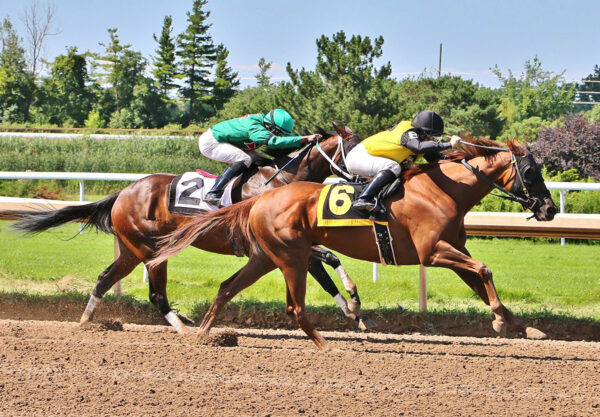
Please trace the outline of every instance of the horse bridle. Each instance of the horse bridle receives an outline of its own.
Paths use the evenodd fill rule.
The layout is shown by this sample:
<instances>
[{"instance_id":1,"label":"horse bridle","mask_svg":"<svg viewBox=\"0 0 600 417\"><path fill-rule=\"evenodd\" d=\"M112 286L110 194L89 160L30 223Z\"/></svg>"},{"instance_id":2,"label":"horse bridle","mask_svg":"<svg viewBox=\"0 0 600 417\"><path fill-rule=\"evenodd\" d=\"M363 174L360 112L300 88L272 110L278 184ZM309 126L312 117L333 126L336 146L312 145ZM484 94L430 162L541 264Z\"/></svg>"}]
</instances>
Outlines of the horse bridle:
<instances>
[{"instance_id":1,"label":"horse bridle","mask_svg":"<svg viewBox=\"0 0 600 417\"><path fill-rule=\"evenodd\" d=\"M478 169L469 164L466 159L462 159L461 163L470 171L485 182L500 191L507 195L491 194L494 196L519 203L525 208L534 212L540 207L541 203L540 199L532 197L525 183L519 162L513 152L504 148L485 146L466 142L461 140L462 144L503 152L509 152L511 159L511 167L512 171L509 180L515 178L510 190L497 184L486 175ZM526 173L531 167L530 163L523 168ZM516 195L522 193L523 197Z\"/></svg>"},{"instance_id":2,"label":"horse bridle","mask_svg":"<svg viewBox=\"0 0 600 417\"><path fill-rule=\"evenodd\" d=\"M332 158L327 155L320 146L317 141L315 146L324 159L328 161L333 174L337 174L341 176L345 179L352 182L356 179L353 175L347 172L346 163L346 153L347 155L346 144L343 138L338 133L337 138L337 145L336 150ZM338 165L335 161L339 152L341 160ZM355 133L351 138L357 137Z\"/></svg>"}]
</instances>

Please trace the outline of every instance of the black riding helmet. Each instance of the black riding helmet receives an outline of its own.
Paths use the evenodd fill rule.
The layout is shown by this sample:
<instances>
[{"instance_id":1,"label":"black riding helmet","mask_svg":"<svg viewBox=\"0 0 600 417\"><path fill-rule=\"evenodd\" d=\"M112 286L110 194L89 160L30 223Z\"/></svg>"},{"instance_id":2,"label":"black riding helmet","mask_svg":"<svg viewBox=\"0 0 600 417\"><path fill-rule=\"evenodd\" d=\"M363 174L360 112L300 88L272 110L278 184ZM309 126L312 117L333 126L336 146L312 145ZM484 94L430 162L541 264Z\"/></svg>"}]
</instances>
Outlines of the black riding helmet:
<instances>
[{"instance_id":1,"label":"black riding helmet","mask_svg":"<svg viewBox=\"0 0 600 417\"><path fill-rule=\"evenodd\" d=\"M414 128L418 128L425 132L428 135L435 136L439 136L443 134L444 130L444 123L442 117L436 113L429 110L425 110L418 113L412 121L412 125Z\"/></svg>"}]
</instances>

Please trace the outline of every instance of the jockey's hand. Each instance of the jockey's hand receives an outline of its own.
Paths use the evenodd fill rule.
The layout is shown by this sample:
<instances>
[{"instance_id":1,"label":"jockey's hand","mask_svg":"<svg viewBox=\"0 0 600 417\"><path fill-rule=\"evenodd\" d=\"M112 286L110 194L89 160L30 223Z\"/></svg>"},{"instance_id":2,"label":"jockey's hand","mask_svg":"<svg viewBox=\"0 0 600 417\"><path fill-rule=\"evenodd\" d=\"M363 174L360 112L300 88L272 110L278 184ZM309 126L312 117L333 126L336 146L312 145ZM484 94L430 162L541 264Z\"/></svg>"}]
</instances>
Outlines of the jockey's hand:
<instances>
[{"instance_id":1,"label":"jockey's hand","mask_svg":"<svg viewBox=\"0 0 600 417\"><path fill-rule=\"evenodd\" d=\"M455 135L454 135L450 137L450 142L452 146L452 148L456 148L461 139L459 136Z\"/></svg>"},{"instance_id":2,"label":"jockey's hand","mask_svg":"<svg viewBox=\"0 0 600 417\"><path fill-rule=\"evenodd\" d=\"M320 134L315 134L311 135L301 136L301 143L305 144L308 143L314 143L319 141L322 137Z\"/></svg>"}]
</instances>

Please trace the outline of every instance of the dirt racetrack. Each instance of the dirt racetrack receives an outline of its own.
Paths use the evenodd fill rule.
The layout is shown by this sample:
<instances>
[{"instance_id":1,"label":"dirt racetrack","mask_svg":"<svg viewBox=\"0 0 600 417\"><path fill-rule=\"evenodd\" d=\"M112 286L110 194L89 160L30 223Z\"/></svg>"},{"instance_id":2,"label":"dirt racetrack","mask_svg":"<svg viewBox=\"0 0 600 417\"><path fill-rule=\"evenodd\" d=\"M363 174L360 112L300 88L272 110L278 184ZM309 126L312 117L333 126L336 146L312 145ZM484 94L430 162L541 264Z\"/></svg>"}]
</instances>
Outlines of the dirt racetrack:
<instances>
[{"instance_id":1,"label":"dirt racetrack","mask_svg":"<svg viewBox=\"0 0 600 417\"><path fill-rule=\"evenodd\" d=\"M238 346L226 347L198 344L193 335L179 336L166 326L122 325L118 322L97 324L84 328L70 322L0 320L0 415L139 415L182 416L297 415L342 416L412 415L416 416L543 415L567 416L600 415L600 344L596 342L540 341L513 339L323 332L334 351L324 353L319 351L298 331L236 329ZM232 341L231 334L225 340Z\"/></svg>"}]
</instances>

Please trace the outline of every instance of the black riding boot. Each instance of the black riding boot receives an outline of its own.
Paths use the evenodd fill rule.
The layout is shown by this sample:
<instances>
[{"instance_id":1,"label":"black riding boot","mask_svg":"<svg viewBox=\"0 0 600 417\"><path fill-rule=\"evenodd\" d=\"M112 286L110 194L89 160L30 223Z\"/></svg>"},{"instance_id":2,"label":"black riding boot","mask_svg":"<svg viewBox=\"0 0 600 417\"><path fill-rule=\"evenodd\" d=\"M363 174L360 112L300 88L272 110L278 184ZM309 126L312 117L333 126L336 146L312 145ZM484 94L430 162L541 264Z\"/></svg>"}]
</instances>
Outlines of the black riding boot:
<instances>
[{"instance_id":1,"label":"black riding boot","mask_svg":"<svg viewBox=\"0 0 600 417\"><path fill-rule=\"evenodd\" d=\"M244 162L236 162L225 170L216 180L211 190L205 195L204 201L209 204L215 205L219 205L224 189L228 182L236 176L242 173L246 168Z\"/></svg>"},{"instance_id":2,"label":"black riding boot","mask_svg":"<svg viewBox=\"0 0 600 417\"><path fill-rule=\"evenodd\" d=\"M383 189L383 187L396 179L396 175L391 170L387 169L379 172L377 174L372 180L363 190L358 199L353 202L352 206L359 210L370 211L374 210L376 203L375 198L379 192Z\"/></svg>"}]
</instances>

